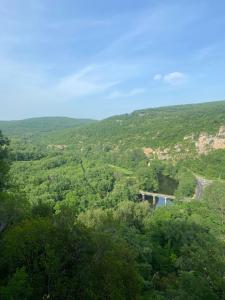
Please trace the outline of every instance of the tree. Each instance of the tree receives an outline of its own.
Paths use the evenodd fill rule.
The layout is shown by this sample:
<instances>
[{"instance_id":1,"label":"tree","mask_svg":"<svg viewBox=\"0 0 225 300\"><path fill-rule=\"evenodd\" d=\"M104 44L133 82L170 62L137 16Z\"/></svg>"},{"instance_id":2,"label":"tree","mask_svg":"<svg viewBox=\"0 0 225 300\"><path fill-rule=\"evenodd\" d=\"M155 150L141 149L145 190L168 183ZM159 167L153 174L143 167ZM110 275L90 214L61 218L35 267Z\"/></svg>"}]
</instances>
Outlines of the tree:
<instances>
[{"instance_id":1,"label":"tree","mask_svg":"<svg viewBox=\"0 0 225 300\"><path fill-rule=\"evenodd\" d=\"M19 221L27 214L29 209L29 205L27 201L24 197L22 198L18 191L9 191L9 184L7 174L9 170L8 151L7 147L9 143L8 139L3 136L0 131L0 234L4 230L9 226Z\"/></svg>"},{"instance_id":2,"label":"tree","mask_svg":"<svg viewBox=\"0 0 225 300\"><path fill-rule=\"evenodd\" d=\"M0 282L5 282L1 289L6 294L13 295L12 287L17 286L18 297L22 292L25 293L24 286L26 281L30 288L31 294L28 299L43 299L47 298L58 299L68 299L89 300L98 299L102 300L107 299L111 300L136 299L139 292L139 278L133 254L127 243L121 239L105 232L100 232L93 229L86 229L80 224L71 225L46 218L36 218L36 219L24 221L16 226L10 228L6 233L2 241L2 249L0 263Z\"/></svg>"},{"instance_id":3,"label":"tree","mask_svg":"<svg viewBox=\"0 0 225 300\"><path fill-rule=\"evenodd\" d=\"M178 174L177 176L179 182L178 187L175 192L175 194L178 198L187 197L192 197L194 194L195 189L196 185L196 179L193 174L189 171L184 169L181 169Z\"/></svg>"},{"instance_id":4,"label":"tree","mask_svg":"<svg viewBox=\"0 0 225 300\"><path fill-rule=\"evenodd\" d=\"M214 182L206 188L203 195L203 199L206 203L210 210L215 211L218 215L220 219L221 223L221 225L224 225L225 221L225 183L223 182Z\"/></svg>"},{"instance_id":5,"label":"tree","mask_svg":"<svg viewBox=\"0 0 225 300\"><path fill-rule=\"evenodd\" d=\"M1 299L6 300L26 300L31 299L32 294L32 290L29 279L24 267L21 268L16 270L16 272L14 273L9 281L5 287L0 288L0 293Z\"/></svg>"},{"instance_id":6,"label":"tree","mask_svg":"<svg viewBox=\"0 0 225 300\"><path fill-rule=\"evenodd\" d=\"M157 172L155 168L144 166L137 171L137 175L139 180L141 190L142 189L148 191L157 191L159 186L158 181Z\"/></svg>"},{"instance_id":7,"label":"tree","mask_svg":"<svg viewBox=\"0 0 225 300\"><path fill-rule=\"evenodd\" d=\"M124 202L120 202L117 208L114 213L114 218L123 224L125 224L130 227L134 227L138 230L143 232L144 228L146 218L149 218L152 212L152 210L150 207L149 203L147 202L136 203L131 201L122 201Z\"/></svg>"},{"instance_id":8,"label":"tree","mask_svg":"<svg viewBox=\"0 0 225 300\"><path fill-rule=\"evenodd\" d=\"M8 147L9 143L8 139L4 137L0 130L0 192L3 191L6 186L6 175L9 169L9 165L7 160L8 156L7 145Z\"/></svg>"},{"instance_id":9,"label":"tree","mask_svg":"<svg viewBox=\"0 0 225 300\"><path fill-rule=\"evenodd\" d=\"M157 279L154 283L154 288L162 293L168 299L207 299L216 299L214 300L224 299L225 295L224 282L224 270L225 264L224 247L224 243L211 234L207 228L193 222L190 215L182 207L178 206L168 210L164 209L160 209L149 223L149 241L152 245L153 252L152 257L153 274L157 275Z\"/></svg>"}]
</instances>

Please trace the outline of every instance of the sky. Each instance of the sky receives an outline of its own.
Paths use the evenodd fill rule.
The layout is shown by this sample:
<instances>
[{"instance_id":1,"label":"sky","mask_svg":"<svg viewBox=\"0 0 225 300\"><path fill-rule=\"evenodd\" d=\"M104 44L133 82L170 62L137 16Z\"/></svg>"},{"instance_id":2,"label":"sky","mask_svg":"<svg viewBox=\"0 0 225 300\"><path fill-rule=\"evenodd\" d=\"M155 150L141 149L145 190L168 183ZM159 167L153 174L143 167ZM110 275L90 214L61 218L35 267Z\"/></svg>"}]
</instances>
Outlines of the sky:
<instances>
[{"instance_id":1,"label":"sky","mask_svg":"<svg viewBox=\"0 0 225 300\"><path fill-rule=\"evenodd\" d=\"M203 102L225 99L225 0L219 0L92 0L0 0L0 120L6 120L45 116L66 116L78 118L88 118L101 119L112 115L126 113L138 109L179 104Z\"/></svg>"}]
</instances>

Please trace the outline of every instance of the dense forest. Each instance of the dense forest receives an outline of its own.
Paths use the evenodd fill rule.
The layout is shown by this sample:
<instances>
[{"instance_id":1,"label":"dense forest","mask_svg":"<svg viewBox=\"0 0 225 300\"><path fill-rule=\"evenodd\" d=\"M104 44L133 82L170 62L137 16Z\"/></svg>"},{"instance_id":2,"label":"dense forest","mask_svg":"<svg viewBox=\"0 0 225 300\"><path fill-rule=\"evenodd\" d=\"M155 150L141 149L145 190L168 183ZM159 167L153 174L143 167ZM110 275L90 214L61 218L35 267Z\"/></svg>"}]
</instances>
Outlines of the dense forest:
<instances>
[{"instance_id":1,"label":"dense forest","mask_svg":"<svg viewBox=\"0 0 225 300\"><path fill-rule=\"evenodd\" d=\"M214 300L225 299L225 118L225 101L211 103L166 107L136 111L130 114L116 116L100 121L71 119L67 118L39 118L20 121L0 122L0 222L0 299L13 300L43 299L118 300L122 299L147 300L153 299L164 300ZM141 200L140 190L171 195L175 197L171 206L154 207L151 199ZM200 194L200 199L196 199L196 190L200 179L209 182Z\"/></svg>"}]
</instances>

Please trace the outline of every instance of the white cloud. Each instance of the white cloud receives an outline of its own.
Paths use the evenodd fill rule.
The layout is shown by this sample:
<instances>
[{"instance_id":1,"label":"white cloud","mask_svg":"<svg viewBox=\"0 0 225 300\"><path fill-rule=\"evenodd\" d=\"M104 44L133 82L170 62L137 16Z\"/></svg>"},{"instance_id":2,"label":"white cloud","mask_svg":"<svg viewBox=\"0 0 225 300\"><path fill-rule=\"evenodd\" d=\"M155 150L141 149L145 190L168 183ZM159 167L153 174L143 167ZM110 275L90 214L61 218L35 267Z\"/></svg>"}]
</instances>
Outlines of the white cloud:
<instances>
[{"instance_id":1,"label":"white cloud","mask_svg":"<svg viewBox=\"0 0 225 300\"><path fill-rule=\"evenodd\" d=\"M185 74L181 72L176 71L163 75L158 73L153 76L153 80L158 81L162 81L166 83L174 86L183 84L186 80L187 78L186 74Z\"/></svg>"},{"instance_id":2,"label":"white cloud","mask_svg":"<svg viewBox=\"0 0 225 300\"><path fill-rule=\"evenodd\" d=\"M166 74L163 78L165 82L171 85L180 85L184 83L186 79L186 75L184 73L178 72L171 72L173 73Z\"/></svg>"},{"instance_id":3,"label":"white cloud","mask_svg":"<svg viewBox=\"0 0 225 300\"><path fill-rule=\"evenodd\" d=\"M113 91L113 92L109 94L108 98L110 99L119 98L130 97L142 94L146 92L146 89L142 88L136 88L134 89L133 89L127 92L117 91Z\"/></svg>"},{"instance_id":4,"label":"white cloud","mask_svg":"<svg viewBox=\"0 0 225 300\"><path fill-rule=\"evenodd\" d=\"M156 74L153 76L153 80L161 80L162 78L162 74Z\"/></svg>"}]
</instances>

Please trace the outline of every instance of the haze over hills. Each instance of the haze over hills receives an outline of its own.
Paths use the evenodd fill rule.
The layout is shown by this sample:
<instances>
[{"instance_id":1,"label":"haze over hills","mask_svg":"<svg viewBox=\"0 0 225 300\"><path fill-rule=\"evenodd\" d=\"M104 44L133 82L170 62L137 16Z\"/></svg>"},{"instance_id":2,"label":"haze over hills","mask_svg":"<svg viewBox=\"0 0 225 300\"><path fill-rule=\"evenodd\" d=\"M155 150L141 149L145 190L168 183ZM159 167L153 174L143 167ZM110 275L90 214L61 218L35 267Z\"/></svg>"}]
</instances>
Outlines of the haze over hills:
<instances>
[{"instance_id":1,"label":"haze over hills","mask_svg":"<svg viewBox=\"0 0 225 300\"><path fill-rule=\"evenodd\" d=\"M99 121L90 119L78 119L66 117L44 117L24 119L25 120L0 121L0 127L3 132L10 135L20 135L26 133L49 133L53 131L68 129L72 132L74 128L78 134L77 127L82 127L79 133L86 134L91 138L97 133L101 139L119 139L128 135L130 140L138 138L140 143L146 143L146 142L158 145L163 138L163 144L169 144L174 142L174 137L178 140L186 134L193 133L197 134L204 130L209 133L213 133L217 130L219 125L223 125L224 122L225 101L216 101L197 104L191 104L141 109L128 114L118 115L107 118ZM159 135L161 128L164 132L164 136ZM158 132L157 138L153 136ZM165 132L165 129L172 133ZM139 137L135 136L140 133Z\"/></svg>"},{"instance_id":2,"label":"haze over hills","mask_svg":"<svg viewBox=\"0 0 225 300\"><path fill-rule=\"evenodd\" d=\"M0 121L0 127L3 132L8 135L16 135L37 134L45 133L53 131L60 130L67 128L72 128L95 122L95 120L87 119L77 119L66 117L40 117L36 118L32 118L21 120L4 121Z\"/></svg>"}]
</instances>

